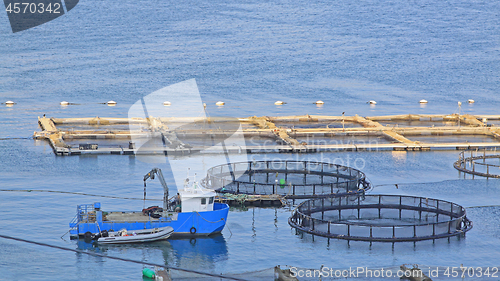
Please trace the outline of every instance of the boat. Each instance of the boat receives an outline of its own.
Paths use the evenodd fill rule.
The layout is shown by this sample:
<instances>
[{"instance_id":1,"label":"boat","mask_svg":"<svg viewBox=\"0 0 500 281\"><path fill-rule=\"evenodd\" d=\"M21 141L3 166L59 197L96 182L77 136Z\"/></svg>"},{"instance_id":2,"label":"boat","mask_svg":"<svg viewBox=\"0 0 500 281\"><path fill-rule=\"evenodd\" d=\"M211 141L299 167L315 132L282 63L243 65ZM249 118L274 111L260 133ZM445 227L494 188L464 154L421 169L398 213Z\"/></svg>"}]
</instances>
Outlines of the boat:
<instances>
[{"instance_id":1,"label":"boat","mask_svg":"<svg viewBox=\"0 0 500 281\"><path fill-rule=\"evenodd\" d=\"M169 238L174 231L172 227L168 226L168 227L149 229L139 230L135 230L130 232L125 229L119 231L113 232L107 232L101 233L101 237L97 239L97 244L114 244L135 243L139 243L152 242L162 240Z\"/></svg>"},{"instance_id":2,"label":"boat","mask_svg":"<svg viewBox=\"0 0 500 281\"><path fill-rule=\"evenodd\" d=\"M164 191L163 207L154 206L135 212L113 211L104 211L99 203L77 205L77 214L70 223L70 236L74 239L78 238L101 237L103 232L115 232L115 230L126 229L127 231L148 230L157 228L170 227L174 230L171 237L186 237L207 236L221 232L225 226L229 209L227 204L214 202L216 194L213 190L204 188L194 180L190 181L188 177L184 182L184 187L178 190L178 194L169 199L169 190L160 168L154 168L144 176L144 194L146 194L146 180L154 179L157 174Z\"/></svg>"}]
</instances>

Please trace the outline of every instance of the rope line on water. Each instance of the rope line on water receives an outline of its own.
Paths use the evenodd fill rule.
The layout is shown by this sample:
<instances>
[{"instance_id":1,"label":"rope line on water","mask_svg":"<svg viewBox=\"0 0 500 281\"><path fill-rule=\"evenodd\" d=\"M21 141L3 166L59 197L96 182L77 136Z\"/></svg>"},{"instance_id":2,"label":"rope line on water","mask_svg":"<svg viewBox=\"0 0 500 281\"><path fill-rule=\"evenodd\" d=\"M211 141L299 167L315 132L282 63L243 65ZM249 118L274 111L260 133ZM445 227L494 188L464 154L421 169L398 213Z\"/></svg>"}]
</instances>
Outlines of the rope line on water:
<instances>
[{"instance_id":1,"label":"rope line on water","mask_svg":"<svg viewBox=\"0 0 500 281\"><path fill-rule=\"evenodd\" d=\"M477 206L465 207L468 208L485 208L496 207L500 207L500 205L486 205L482 206Z\"/></svg>"},{"instance_id":2,"label":"rope line on water","mask_svg":"<svg viewBox=\"0 0 500 281\"><path fill-rule=\"evenodd\" d=\"M9 138L0 138L0 140L22 140L33 139L33 137L13 137Z\"/></svg>"},{"instance_id":3,"label":"rope line on water","mask_svg":"<svg viewBox=\"0 0 500 281\"><path fill-rule=\"evenodd\" d=\"M163 268L202 275L220 278L225 279L241 281L246 281L246 279L237 278L233 277L216 274L209 273L177 267L170 267L165 265L148 262L140 261L129 259L112 256L109 256L102 254L92 252L88 252L81 250L73 249L60 246L43 243L19 238L0 234L0 238L2 238L31 244L63 250L68 251L84 254L90 255L91 256L107 258L117 260L139 264L158 267Z\"/></svg>"},{"instance_id":4,"label":"rope line on water","mask_svg":"<svg viewBox=\"0 0 500 281\"><path fill-rule=\"evenodd\" d=\"M60 191L54 190L50 190L30 189L0 189L0 192L41 192L54 193L69 194L87 196L98 197L109 198L118 199L137 200L158 201L162 201L162 199L146 199L142 198L124 197L114 196L102 195L98 195L79 192Z\"/></svg>"}]
</instances>

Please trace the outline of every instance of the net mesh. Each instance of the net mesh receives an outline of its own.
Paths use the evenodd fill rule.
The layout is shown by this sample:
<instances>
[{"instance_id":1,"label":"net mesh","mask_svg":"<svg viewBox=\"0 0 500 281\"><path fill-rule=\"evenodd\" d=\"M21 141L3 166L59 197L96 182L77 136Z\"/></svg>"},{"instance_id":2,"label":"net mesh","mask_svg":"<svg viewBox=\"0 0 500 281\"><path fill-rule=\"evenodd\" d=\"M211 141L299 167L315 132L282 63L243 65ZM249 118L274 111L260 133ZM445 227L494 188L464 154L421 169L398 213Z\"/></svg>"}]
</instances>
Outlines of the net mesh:
<instances>
[{"instance_id":1,"label":"net mesh","mask_svg":"<svg viewBox=\"0 0 500 281\"><path fill-rule=\"evenodd\" d=\"M328 198L319 198L308 200L300 204L294 211L289 221L290 225L300 230L319 236L351 240L385 242L404 242L434 239L461 235L472 228L472 222L467 219L464 208L453 203L441 200L410 196L388 195L363 195L352 194L344 196Z\"/></svg>"}]
</instances>

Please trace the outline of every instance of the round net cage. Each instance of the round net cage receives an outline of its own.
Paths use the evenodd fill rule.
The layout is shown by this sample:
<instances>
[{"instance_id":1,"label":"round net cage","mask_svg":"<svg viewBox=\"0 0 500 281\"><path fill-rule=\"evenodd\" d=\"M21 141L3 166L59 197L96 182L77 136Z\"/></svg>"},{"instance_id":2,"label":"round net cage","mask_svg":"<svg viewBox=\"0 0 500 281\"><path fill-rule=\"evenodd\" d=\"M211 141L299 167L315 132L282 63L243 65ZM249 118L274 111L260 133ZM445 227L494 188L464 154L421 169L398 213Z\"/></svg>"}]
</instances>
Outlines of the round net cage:
<instances>
[{"instance_id":1,"label":"round net cage","mask_svg":"<svg viewBox=\"0 0 500 281\"><path fill-rule=\"evenodd\" d=\"M360 194L369 189L370 185L367 181L364 173L356 169L331 163L307 161L260 161L229 163L213 167L208 170L204 183L210 188L222 193L226 193L256 195L266 195L277 194L289 199L299 199L320 197L337 196L341 194Z\"/></svg>"},{"instance_id":2,"label":"round net cage","mask_svg":"<svg viewBox=\"0 0 500 281\"><path fill-rule=\"evenodd\" d=\"M344 196L325 198L318 198L305 201L296 208L289 219L289 224L297 229L314 235L331 238L359 241L382 242L405 242L435 239L462 235L472 228L472 222L467 219L465 210L462 206L446 201L428 198L410 196L390 195L375 195L353 194Z\"/></svg>"},{"instance_id":3,"label":"round net cage","mask_svg":"<svg viewBox=\"0 0 500 281\"><path fill-rule=\"evenodd\" d=\"M461 172L474 176L480 176L488 178L500 178L500 167L499 162L500 158L500 154L497 154L496 149L489 151L485 149L478 151L480 150L473 151L471 150L467 152L470 153L470 158L465 151L459 154L459 159L454 164L454 168ZM492 154L486 154L488 153L494 153Z\"/></svg>"}]
</instances>

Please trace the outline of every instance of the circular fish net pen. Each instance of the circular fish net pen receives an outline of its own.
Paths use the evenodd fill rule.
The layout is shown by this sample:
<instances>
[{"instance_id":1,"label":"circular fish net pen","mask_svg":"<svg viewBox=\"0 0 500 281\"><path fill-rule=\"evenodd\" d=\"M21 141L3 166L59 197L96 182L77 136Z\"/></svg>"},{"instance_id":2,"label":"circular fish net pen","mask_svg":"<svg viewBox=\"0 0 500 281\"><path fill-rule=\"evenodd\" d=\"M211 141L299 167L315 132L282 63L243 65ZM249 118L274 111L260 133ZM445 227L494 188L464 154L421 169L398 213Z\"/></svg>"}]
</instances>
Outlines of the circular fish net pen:
<instances>
[{"instance_id":1,"label":"circular fish net pen","mask_svg":"<svg viewBox=\"0 0 500 281\"><path fill-rule=\"evenodd\" d=\"M474 176L480 176L490 178L500 178L500 154L497 154L495 148L495 151L489 151L495 153L495 154L487 154L487 150L485 149L481 151L470 151L470 157L464 152L459 153L459 159L454 164L455 169L467 174L470 174Z\"/></svg>"},{"instance_id":2,"label":"circular fish net pen","mask_svg":"<svg viewBox=\"0 0 500 281\"><path fill-rule=\"evenodd\" d=\"M356 194L363 193L370 188L370 184L366 180L365 174L359 170L348 167L330 163L307 161L284 161L260 161L229 163L213 167L208 170L207 176L204 180L205 185L221 193L225 193L255 195L271 195L276 194L288 199L299 199L334 196L338 196L342 194Z\"/></svg>"},{"instance_id":3,"label":"circular fish net pen","mask_svg":"<svg viewBox=\"0 0 500 281\"><path fill-rule=\"evenodd\" d=\"M336 197L311 199L299 204L288 221L291 226L299 230L315 235L330 238L358 241L383 242L408 242L443 238L461 235L470 230L473 226L471 221L467 219L465 210L462 206L446 201L420 197L393 195L347 195Z\"/></svg>"}]
</instances>

